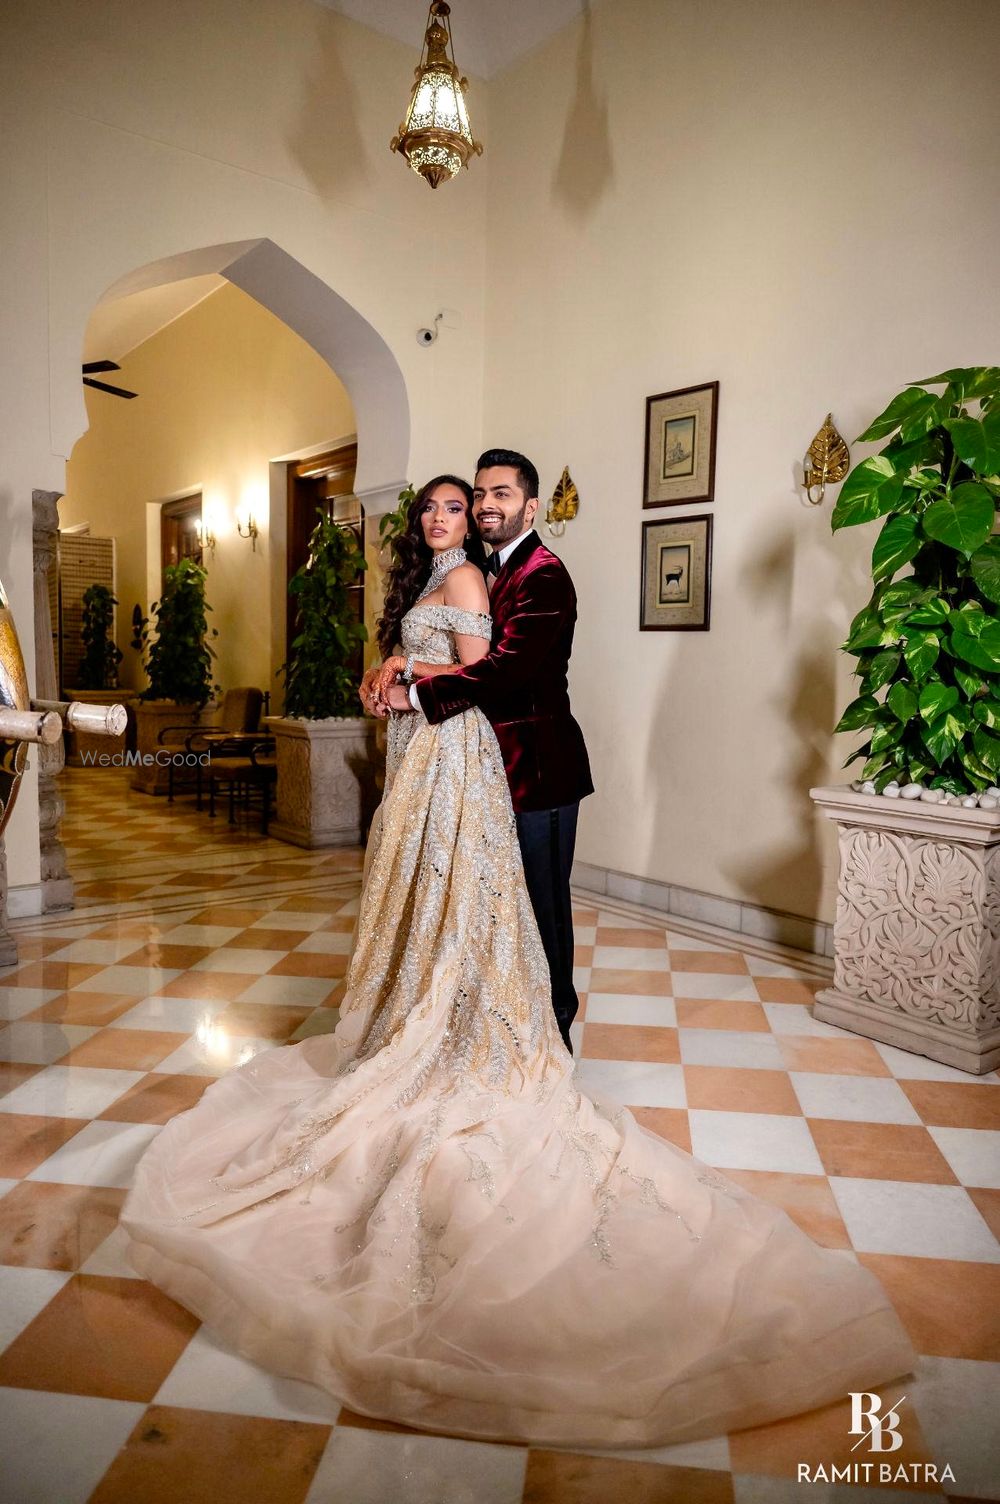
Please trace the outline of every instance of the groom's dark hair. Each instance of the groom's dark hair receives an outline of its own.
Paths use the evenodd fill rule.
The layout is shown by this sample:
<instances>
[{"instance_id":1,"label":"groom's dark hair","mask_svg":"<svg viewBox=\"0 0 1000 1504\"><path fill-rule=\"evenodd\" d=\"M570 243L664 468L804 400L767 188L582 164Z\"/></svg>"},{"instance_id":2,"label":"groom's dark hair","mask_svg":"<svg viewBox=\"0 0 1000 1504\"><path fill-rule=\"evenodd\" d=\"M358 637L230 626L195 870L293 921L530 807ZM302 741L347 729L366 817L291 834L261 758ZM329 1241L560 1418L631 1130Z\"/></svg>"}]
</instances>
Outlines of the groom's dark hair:
<instances>
[{"instance_id":1,"label":"groom's dark hair","mask_svg":"<svg viewBox=\"0 0 1000 1504\"><path fill-rule=\"evenodd\" d=\"M528 458L519 452L502 448L494 448L486 451L480 456L476 466L476 473L484 469L499 466L510 467L516 470L518 483L526 499L536 499L539 495L539 476L536 468Z\"/></svg>"}]
</instances>

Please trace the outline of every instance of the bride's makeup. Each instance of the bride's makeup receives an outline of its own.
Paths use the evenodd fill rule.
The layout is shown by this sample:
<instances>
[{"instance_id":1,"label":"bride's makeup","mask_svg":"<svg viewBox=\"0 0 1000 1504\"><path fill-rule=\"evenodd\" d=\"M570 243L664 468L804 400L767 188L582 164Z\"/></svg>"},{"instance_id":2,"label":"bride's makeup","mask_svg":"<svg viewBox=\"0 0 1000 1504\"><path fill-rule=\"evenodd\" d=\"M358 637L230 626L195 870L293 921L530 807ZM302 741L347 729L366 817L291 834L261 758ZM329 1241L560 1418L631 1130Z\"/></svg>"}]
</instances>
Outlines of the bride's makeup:
<instances>
[{"instance_id":1,"label":"bride's makeup","mask_svg":"<svg viewBox=\"0 0 1000 1504\"><path fill-rule=\"evenodd\" d=\"M449 484L441 484L426 498L421 515L421 523L425 540L433 552L442 552L462 545L468 532L468 514L464 496L458 488Z\"/></svg>"}]
</instances>

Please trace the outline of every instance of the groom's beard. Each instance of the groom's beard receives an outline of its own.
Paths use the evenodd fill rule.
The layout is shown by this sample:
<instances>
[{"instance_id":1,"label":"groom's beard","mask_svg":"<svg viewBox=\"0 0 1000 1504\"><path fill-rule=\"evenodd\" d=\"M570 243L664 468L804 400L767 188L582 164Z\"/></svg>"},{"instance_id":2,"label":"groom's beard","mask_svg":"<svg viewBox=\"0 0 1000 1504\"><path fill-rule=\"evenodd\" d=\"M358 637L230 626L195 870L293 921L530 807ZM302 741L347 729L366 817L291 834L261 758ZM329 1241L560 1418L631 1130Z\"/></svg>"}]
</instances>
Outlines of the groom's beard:
<instances>
[{"instance_id":1,"label":"groom's beard","mask_svg":"<svg viewBox=\"0 0 1000 1504\"><path fill-rule=\"evenodd\" d=\"M480 531L484 541L489 544L494 550L520 536L525 530L525 523L527 504L526 498L520 512L509 518L488 531L480 525Z\"/></svg>"}]
</instances>

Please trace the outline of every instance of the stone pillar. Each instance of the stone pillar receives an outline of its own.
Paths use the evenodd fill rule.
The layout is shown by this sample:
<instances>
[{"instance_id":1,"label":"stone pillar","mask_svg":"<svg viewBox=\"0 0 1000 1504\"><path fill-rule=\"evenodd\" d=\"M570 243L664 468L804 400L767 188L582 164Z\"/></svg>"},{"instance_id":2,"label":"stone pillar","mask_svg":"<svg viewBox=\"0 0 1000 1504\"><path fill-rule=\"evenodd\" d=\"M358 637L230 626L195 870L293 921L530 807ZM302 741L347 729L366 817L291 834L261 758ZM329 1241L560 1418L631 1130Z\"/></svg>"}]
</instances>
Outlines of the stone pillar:
<instances>
[{"instance_id":1,"label":"stone pillar","mask_svg":"<svg viewBox=\"0 0 1000 1504\"><path fill-rule=\"evenodd\" d=\"M32 494L36 678L36 699L58 700L59 695L48 594L48 575L55 562L58 528L58 502L62 493L34 490ZM64 745L61 737L56 743L38 747L40 853L43 912L72 908L74 903L73 883L68 871L65 850L58 831L65 807L56 781L64 766Z\"/></svg>"},{"instance_id":2,"label":"stone pillar","mask_svg":"<svg viewBox=\"0 0 1000 1504\"><path fill-rule=\"evenodd\" d=\"M18 957L16 943L6 926L7 878L5 844L3 836L0 836L0 968L16 965Z\"/></svg>"},{"instance_id":3,"label":"stone pillar","mask_svg":"<svg viewBox=\"0 0 1000 1504\"><path fill-rule=\"evenodd\" d=\"M978 1075L1000 1065L1000 812L861 794L842 787L811 789L812 800L838 827L840 858L837 913L834 927L835 969L833 986L816 995L816 1018Z\"/></svg>"}]
</instances>

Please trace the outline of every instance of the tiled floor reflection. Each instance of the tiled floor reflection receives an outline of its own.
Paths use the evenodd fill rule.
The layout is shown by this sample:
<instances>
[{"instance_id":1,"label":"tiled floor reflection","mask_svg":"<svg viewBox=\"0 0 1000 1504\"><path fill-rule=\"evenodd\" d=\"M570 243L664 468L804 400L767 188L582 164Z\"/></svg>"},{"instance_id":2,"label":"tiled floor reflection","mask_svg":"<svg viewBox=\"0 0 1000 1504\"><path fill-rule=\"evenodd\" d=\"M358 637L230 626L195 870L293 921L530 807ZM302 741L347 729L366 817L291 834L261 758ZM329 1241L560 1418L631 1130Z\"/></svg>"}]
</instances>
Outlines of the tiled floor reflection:
<instances>
[{"instance_id":1,"label":"tiled floor reflection","mask_svg":"<svg viewBox=\"0 0 1000 1504\"><path fill-rule=\"evenodd\" d=\"M749 950L700 926L668 926L649 912L578 895L576 918L582 1018L575 1028L580 1079L627 1102L644 1125L717 1166L756 1195L777 1203L817 1241L865 1263L881 1279L922 1356L900 1412L905 1442L893 1462L951 1464L955 1483L877 1489L796 1482L796 1464L853 1462L846 1402L773 1426L656 1452L602 1455L468 1442L363 1420L309 1385L280 1380L237 1358L126 1265L116 1223L135 1162L166 1120L193 1105L212 1078L258 1051L334 1027L357 905L361 852L305 853L193 811L129 793L118 774L67 774L67 842L79 900L75 912L18 924L20 963L0 976L0 1493L6 1504L244 1504L662 1504L783 1504L789 1500L1000 1498L1000 1246L1000 1091L996 1077L980 1080L816 1022L809 1004L826 977L824 963L762 944Z\"/></svg>"}]
</instances>

